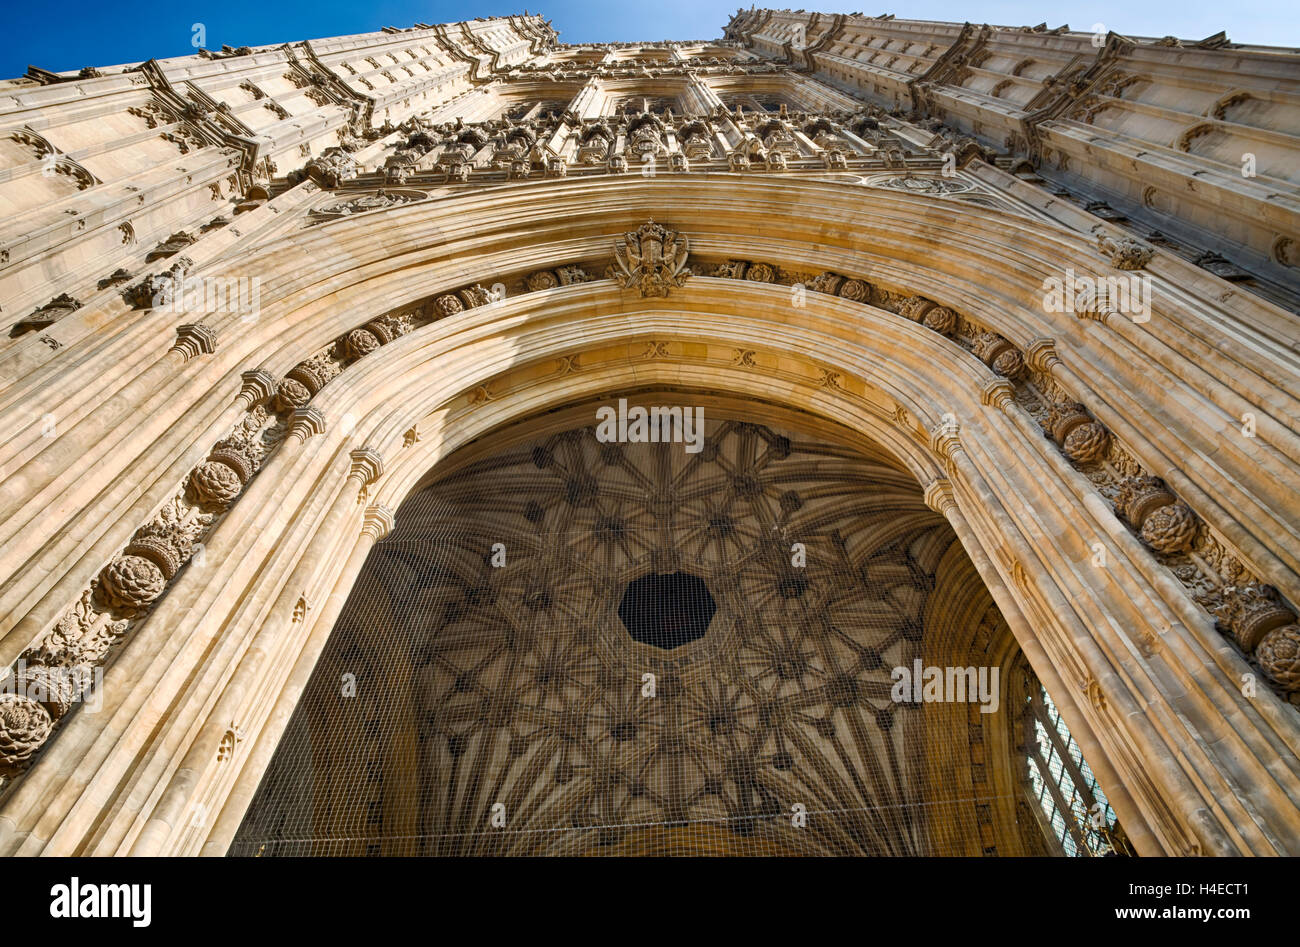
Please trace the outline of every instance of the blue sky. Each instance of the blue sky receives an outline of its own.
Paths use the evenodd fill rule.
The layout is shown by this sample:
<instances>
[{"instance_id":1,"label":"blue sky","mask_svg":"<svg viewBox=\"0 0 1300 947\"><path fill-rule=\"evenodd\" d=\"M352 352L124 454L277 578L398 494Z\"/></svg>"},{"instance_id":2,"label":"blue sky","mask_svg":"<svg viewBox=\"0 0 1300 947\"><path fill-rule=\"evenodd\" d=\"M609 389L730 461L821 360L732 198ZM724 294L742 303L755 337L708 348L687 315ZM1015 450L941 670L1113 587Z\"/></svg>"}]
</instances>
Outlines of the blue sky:
<instances>
[{"instance_id":1,"label":"blue sky","mask_svg":"<svg viewBox=\"0 0 1300 947\"><path fill-rule=\"evenodd\" d=\"M8 1L0 37L0 78L21 76L29 63L55 71L190 54L193 24L204 23L208 47L268 44L376 30L385 25L408 26L416 22L437 23L522 12L526 2L551 19L565 42L621 41L714 38L737 7L737 0L519 0L518 4L490 0L170 0L65 0L57 4ZM983 22L1002 25L1067 24L1077 30L1091 30L1098 22L1123 34L1161 36L1169 33L1196 40L1224 29L1234 42L1300 47L1300 4L1292 0L1146 0L1140 4L1127 0L914 0L904 6L876 0L877 5L861 12L924 19ZM780 4L833 12L861 8L865 0L796 0L780 0Z\"/></svg>"}]
</instances>

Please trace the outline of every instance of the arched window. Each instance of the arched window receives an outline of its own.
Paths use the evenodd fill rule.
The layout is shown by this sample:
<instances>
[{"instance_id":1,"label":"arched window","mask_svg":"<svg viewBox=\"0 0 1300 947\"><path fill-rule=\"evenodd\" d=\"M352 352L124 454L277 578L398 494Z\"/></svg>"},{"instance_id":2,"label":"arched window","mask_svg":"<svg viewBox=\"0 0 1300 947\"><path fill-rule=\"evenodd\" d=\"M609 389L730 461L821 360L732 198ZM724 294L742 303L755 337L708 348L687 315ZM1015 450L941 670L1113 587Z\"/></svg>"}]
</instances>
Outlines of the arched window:
<instances>
[{"instance_id":1,"label":"arched window","mask_svg":"<svg viewBox=\"0 0 1300 947\"><path fill-rule=\"evenodd\" d=\"M1073 857L1135 855L1106 796L1048 693L1031 675L1025 675L1024 718L1025 740L1022 746L1026 764L1027 790L1037 804L1044 830L1059 843L1065 855Z\"/></svg>"}]
</instances>

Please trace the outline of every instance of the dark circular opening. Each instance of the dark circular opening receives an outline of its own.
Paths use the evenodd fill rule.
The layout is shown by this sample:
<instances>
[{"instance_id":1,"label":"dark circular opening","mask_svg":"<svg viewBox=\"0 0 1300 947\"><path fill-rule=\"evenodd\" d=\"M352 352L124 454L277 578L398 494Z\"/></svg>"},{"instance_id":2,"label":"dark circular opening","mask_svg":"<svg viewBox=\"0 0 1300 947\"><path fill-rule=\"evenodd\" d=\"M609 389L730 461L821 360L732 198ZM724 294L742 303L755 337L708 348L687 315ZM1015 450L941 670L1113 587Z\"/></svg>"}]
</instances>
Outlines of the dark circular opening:
<instances>
[{"instance_id":1,"label":"dark circular opening","mask_svg":"<svg viewBox=\"0 0 1300 947\"><path fill-rule=\"evenodd\" d=\"M666 650L670 650L696 640L704 635L716 610L716 605L703 580L687 573L676 572L669 574L650 574L628 584L618 609L619 617L634 640Z\"/></svg>"}]
</instances>

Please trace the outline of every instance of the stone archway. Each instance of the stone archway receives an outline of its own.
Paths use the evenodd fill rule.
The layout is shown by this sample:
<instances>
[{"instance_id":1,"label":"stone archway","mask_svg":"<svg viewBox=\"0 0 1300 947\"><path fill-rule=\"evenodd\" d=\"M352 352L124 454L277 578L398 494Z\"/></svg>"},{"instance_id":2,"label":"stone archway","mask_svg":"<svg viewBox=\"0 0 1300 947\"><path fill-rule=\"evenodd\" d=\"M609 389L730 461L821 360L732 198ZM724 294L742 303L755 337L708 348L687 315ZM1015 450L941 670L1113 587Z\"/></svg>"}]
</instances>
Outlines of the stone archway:
<instances>
[{"instance_id":1,"label":"stone archway","mask_svg":"<svg viewBox=\"0 0 1300 947\"><path fill-rule=\"evenodd\" d=\"M946 519L926 506L919 484L890 457L837 427L793 411L688 390L631 393L621 404L691 406L708 419L694 444L601 442L590 404L559 407L473 441L439 464L396 513L394 532L371 551L231 849L232 854L550 854L642 852L712 854L1038 854L1049 851L1022 787L1026 707L1008 678L1024 663L1010 632ZM972 666L984 690L951 702L897 700L894 668ZM646 581L660 585L646 602L636 596ZM700 627L677 637L681 618Z\"/></svg>"},{"instance_id":2,"label":"stone archway","mask_svg":"<svg viewBox=\"0 0 1300 947\"><path fill-rule=\"evenodd\" d=\"M86 337L98 360L129 356L136 374L96 408L74 388L60 396L76 423L13 478L25 504L9 525L31 524L61 573L21 572L5 593L24 602L2 643L11 657L77 610L68 610L161 507L187 497L214 446L257 455L237 481L207 478L213 518L203 567L140 572L152 597L107 670L104 716L75 715L2 803L0 839L9 851L224 852L373 541L392 527L392 513L437 462L471 439L572 397L635 383L709 390L798 408L861 432L900 461L950 523L1037 673L1055 696L1141 852L1289 852L1297 727L1293 710L1267 691L1247 697L1237 686L1264 628L1248 600L1224 622L1243 648L1230 647L1196 600L1199 564L1187 574L1179 542L1164 553L1130 530L1107 502L1116 480L1156 472L1189 505L1218 551L1206 565L1253 589L1264 576L1294 599L1297 546L1286 502L1291 434L1265 413L1253 443L1222 442L1195 423L1207 411L1259 402L1283 417L1289 403L1251 366L1223 380L1205 378L1192 357L1214 330L1185 331L1185 308L1171 292L1157 345L1103 310L1063 325L1033 308L1041 277L1062 261L1098 256L1083 240L1014 214L911 194L874 194L871 207L813 182L755 182L760 210L723 201L732 183L708 174L674 189L678 219L707 234L692 241L691 255L713 265L662 299L642 299L596 271L575 282L560 271L608 257L615 235L636 228L664 197L663 182L547 183L529 191L535 210L525 222L475 198L404 207L329 223L297 240L274 241L211 265L235 271L259 261L277 274L264 319L253 328L192 326L164 353L148 316L102 344ZM38 519L42 498L106 457L115 472L103 489L87 480L68 493L96 537L89 543ZM766 280L768 269L820 269L836 278L793 306L790 286ZM493 303L477 285L503 272L527 290ZM445 310L418 324L402 322L403 308L452 296ZM869 262L880 294L857 298L844 291ZM932 233L956 222L968 239L936 249ZM793 213L812 194L833 226ZM1177 540L1187 523L1181 511L1152 535ZM126 475L134 461L154 472L145 486ZM1243 302L1219 303L1224 319L1240 319ZM1153 384L1175 387L1179 398L1152 400ZM1121 465L1097 452L1117 442L1125 449ZM1038 396L1009 378L1025 369ZM1286 607L1262 596L1271 623ZM137 429L121 424L133 410L149 420Z\"/></svg>"}]
</instances>

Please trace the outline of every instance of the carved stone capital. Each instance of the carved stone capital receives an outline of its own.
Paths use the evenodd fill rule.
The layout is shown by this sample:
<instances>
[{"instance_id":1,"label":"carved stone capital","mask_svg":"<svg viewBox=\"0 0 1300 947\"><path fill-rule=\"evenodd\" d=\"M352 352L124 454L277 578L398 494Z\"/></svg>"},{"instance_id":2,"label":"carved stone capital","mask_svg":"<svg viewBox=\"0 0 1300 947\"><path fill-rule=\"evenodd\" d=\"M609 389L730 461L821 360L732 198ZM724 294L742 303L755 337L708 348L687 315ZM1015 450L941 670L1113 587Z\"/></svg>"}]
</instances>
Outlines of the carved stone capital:
<instances>
[{"instance_id":1,"label":"carved stone capital","mask_svg":"<svg viewBox=\"0 0 1300 947\"><path fill-rule=\"evenodd\" d=\"M277 390L277 381L270 373L260 369L245 372L241 374L242 383L238 398L244 408L247 409L273 396Z\"/></svg>"},{"instance_id":2,"label":"carved stone capital","mask_svg":"<svg viewBox=\"0 0 1300 947\"><path fill-rule=\"evenodd\" d=\"M954 421L943 421L930 430L930 445L933 451L946 462L951 463L957 453L964 451L964 448L960 441L960 425Z\"/></svg>"},{"instance_id":3,"label":"carved stone capital","mask_svg":"<svg viewBox=\"0 0 1300 947\"><path fill-rule=\"evenodd\" d=\"M322 433L326 430L326 423L324 415L315 407L309 406L295 409L291 415L288 437L304 442L314 435Z\"/></svg>"},{"instance_id":4,"label":"carved stone capital","mask_svg":"<svg viewBox=\"0 0 1300 947\"><path fill-rule=\"evenodd\" d=\"M201 323L179 325L177 332L177 340L173 345L170 351L179 353L183 362L187 362L191 359L202 354L211 354L216 351L217 334L215 330Z\"/></svg>"},{"instance_id":5,"label":"carved stone capital","mask_svg":"<svg viewBox=\"0 0 1300 947\"><path fill-rule=\"evenodd\" d=\"M993 406L1005 412L1013 403L1014 387L1010 382L1003 378L994 378L985 382L981 389L981 402L986 405Z\"/></svg>"},{"instance_id":6,"label":"carved stone capital","mask_svg":"<svg viewBox=\"0 0 1300 947\"><path fill-rule=\"evenodd\" d=\"M365 510L362 528L363 534L372 537L372 541L377 542L385 538L393 529L395 522L395 513L388 507L374 503Z\"/></svg>"},{"instance_id":7,"label":"carved stone capital","mask_svg":"<svg viewBox=\"0 0 1300 947\"><path fill-rule=\"evenodd\" d=\"M363 486L367 486L375 481L383 473L384 467L383 456L373 448L368 447L350 451L351 465L349 477L360 481Z\"/></svg>"},{"instance_id":8,"label":"carved stone capital","mask_svg":"<svg viewBox=\"0 0 1300 947\"><path fill-rule=\"evenodd\" d=\"M1037 337L1029 342L1025 349L1026 362L1032 370L1050 374L1053 367L1061 362L1057 353L1054 339L1045 337Z\"/></svg>"},{"instance_id":9,"label":"carved stone capital","mask_svg":"<svg viewBox=\"0 0 1300 947\"><path fill-rule=\"evenodd\" d=\"M945 478L937 478L926 485L924 489L924 499L927 507L947 517L949 510L955 510L957 506L953 489L951 482Z\"/></svg>"}]
</instances>

